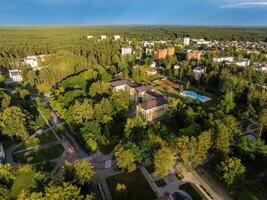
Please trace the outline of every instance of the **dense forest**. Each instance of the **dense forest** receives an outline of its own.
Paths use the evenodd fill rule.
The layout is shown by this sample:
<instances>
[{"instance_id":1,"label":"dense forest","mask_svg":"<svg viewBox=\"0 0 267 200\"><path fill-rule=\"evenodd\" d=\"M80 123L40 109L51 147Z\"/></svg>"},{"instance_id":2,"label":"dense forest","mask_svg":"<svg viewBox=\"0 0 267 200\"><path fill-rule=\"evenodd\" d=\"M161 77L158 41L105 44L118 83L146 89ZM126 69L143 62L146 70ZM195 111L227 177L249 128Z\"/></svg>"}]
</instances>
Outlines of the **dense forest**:
<instances>
[{"instance_id":1,"label":"dense forest","mask_svg":"<svg viewBox=\"0 0 267 200\"><path fill-rule=\"evenodd\" d=\"M51 54L62 50L66 50L77 55L81 55L86 46L83 40L86 40L86 35L93 35L98 37L99 35L104 34L108 36L112 36L115 34L119 34L126 38L133 38L136 40L163 40L174 39L181 37L188 36L192 38L203 38L213 40L229 40L252 41L263 41L267 39L267 28L225 27L198 27L176 26L71 26L53 27L37 26L35 27L0 27L0 66L11 68L15 66L19 66L19 60L29 55Z\"/></svg>"}]
</instances>

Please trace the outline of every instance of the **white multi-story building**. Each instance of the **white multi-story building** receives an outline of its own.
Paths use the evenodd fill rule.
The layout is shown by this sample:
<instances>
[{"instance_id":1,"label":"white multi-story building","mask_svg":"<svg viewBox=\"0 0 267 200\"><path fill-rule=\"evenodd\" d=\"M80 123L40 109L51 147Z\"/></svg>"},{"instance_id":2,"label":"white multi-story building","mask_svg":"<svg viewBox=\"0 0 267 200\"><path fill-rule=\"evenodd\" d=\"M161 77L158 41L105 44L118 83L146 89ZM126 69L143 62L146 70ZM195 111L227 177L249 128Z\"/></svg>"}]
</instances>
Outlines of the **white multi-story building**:
<instances>
[{"instance_id":1,"label":"white multi-story building","mask_svg":"<svg viewBox=\"0 0 267 200\"><path fill-rule=\"evenodd\" d=\"M190 38L186 37L184 39L184 46L186 46L190 44Z\"/></svg>"},{"instance_id":2,"label":"white multi-story building","mask_svg":"<svg viewBox=\"0 0 267 200\"><path fill-rule=\"evenodd\" d=\"M261 63L255 62L253 65L254 69L257 71L263 72L267 72L267 65Z\"/></svg>"},{"instance_id":3,"label":"white multi-story building","mask_svg":"<svg viewBox=\"0 0 267 200\"><path fill-rule=\"evenodd\" d=\"M267 73L267 66L263 66L263 67L256 69L256 70Z\"/></svg>"},{"instance_id":4,"label":"white multi-story building","mask_svg":"<svg viewBox=\"0 0 267 200\"><path fill-rule=\"evenodd\" d=\"M150 66L150 68L156 68L156 62L154 60Z\"/></svg>"},{"instance_id":5,"label":"white multi-story building","mask_svg":"<svg viewBox=\"0 0 267 200\"><path fill-rule=\"evenodd\" d=\"M121 51L122 55L127 55L132 54L132 48L128 47L129 48L122 48Z\"/></svg>"},{"instance_id":6,"label":"white multi-story building","mask_svg":"<svg viewBox=\"0 0 267 200\"><path fill-rule=\"evenodd\" d=\"M200 66L196 67L193 71L194 71L195 79L195 80L199 81L197 80L200 80L201 76L206 72L206 67L204 66Z\"/></svg>"},{"instance_id":7,"label":"white multi-story building","mask_svg":"<svg viewBox=\"0 0 267 200\"><path fill-rule=\"evenodd\" d=\"M235 58L234 60L234 57L219 57L217 58L213 58L213 62L215 63L230 62L234 62Z\"/></svg>"},{"instance_id":8,"label":"white multi-story building","mask_svg":"<svg viewBox=\"0 0 267 200\"><path fill-rule=\"evenodd\" d=\"M198 45L208 45L212 43L209 41L204 40L206 39L192 39L192 41Z\"/></svg>"},{"instance_id":9,"label":"white multi-story building","mask_svg":"<svg viewBox=\"0 0 267 200\"><path fill-rule=\"evenodd\" d=\"M115 41L120 39L121 38L120 35L114 35L113 38Z\"/></svg>"},{"instance_id":10,"label":"white multi-story building","mask_svg":"<svg viewBox=\"0 0 267 200\"><path fill-rule=\"evenodd\" d=\"M12 80L16 82L19 82L23 80L22 75L20 74L22 74L21 70L15 69L17 70L9 70L9 75Z\"/></svg>"},{"instance_id":11,"label":"white multi-story building","mask_svg":"<svg viewBox=\"0 0 267 200\"><path fill-rule=\"evenodd\" d=\"M101 35L100 38L100 40L104 40L108 38L107 37L106 35Z\"/></svg>"},{"instance_id":12,"label":"white multi-story building","mask_svg":"<svg viewBox=\"0 0 267 200\"><path fill-rule=\"evenodd\" d=\"M25 58L24 61L26 65L30 65L32 69L33 68L37 68L38 66L38 60L37 56L29 56Z\"/></svg>"},{"instance_id":13,"label":"white multi-story building","mask_svg":"<svg viewBox=\"0 0 267 200\"><path fill-rule=\"evenodd\" d=\"M155 43L154 42L144 41L143 46L144 44L144 47L154 46Z\"/></svg>"},{"instance_id":14,"label":"white multi-story building","mask_svg":"<svg viewBox=\"0 0 267 200\"><path fill-rule=\"evenodd\" d=\"M250 60L248 59L244 59L241 61L237 61L235 64L240 67L248 67L250 64Z\"/></svg>"}]
</instances>

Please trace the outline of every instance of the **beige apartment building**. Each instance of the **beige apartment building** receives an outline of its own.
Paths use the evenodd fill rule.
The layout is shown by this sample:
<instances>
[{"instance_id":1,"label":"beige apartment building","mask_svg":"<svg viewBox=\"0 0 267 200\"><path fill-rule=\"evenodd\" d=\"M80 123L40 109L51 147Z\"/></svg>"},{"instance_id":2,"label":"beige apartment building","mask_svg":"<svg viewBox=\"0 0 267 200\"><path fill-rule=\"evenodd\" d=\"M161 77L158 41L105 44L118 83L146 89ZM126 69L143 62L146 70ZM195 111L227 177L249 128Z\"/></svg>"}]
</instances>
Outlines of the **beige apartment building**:
<instances>
[{"instance_id":1,"label":"beige apartment building","mask_svg":"<svg viewBox=\"0 0 267 200\"><path fill-rule=\"evenodd\" d=\"M137 108L136 113L140 115L143 119L149 122L153 122L154 120L159 119L165 115L167 110L168 110L169 105L169 101L168 97L164 96L148 101L145 102L137 105Z\"/></svg>"},{"instance_id":2,"label":"beige apartment building","mask_svg":"<svg viewBox=\"0 0 267 200\"><path fill-rule=\"evenodd\" d=\"M169 105L170 98L161 94L162 93L155 92L151 86L138 86L134 84L127 80L121 80L112 82L111 81L111 85L115 91L128 91L130 96L131 96L132 101L136 103L136 114L139 115L145 120L149 122L153 122L157 119L161 118L165 115ZM140 102L142 103L137 103Z\"/></svg>"}]
</instances>

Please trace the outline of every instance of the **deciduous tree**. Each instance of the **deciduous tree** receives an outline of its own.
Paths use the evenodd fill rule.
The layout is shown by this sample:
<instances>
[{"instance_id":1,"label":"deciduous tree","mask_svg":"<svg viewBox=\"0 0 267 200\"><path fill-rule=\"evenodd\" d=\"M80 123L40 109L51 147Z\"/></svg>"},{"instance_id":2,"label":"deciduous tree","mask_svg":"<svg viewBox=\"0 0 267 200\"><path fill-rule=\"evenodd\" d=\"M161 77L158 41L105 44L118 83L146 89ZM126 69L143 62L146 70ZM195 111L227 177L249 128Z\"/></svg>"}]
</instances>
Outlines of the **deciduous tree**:
<instances>
[{"instance_id":1,"label":"deciduous tree","mask_svg":"<svg viewBox=\"0 0 267 200\"><path fill-rule=\"evenodd\" d=\"M4 110L0 115L0 126L2 130L2 133L9 136L10 137L16 137L20 138L25 141L29 138L29 134L26 128L26 116L19 107L13 106L5 109Z\"/></svg>"},{"instance_id":2,"label":"deciduous tree","mask_svg":"<svg viewBox=\"0 0 267 200\"><path fill-rule=\"evenodd\" d=\"M174 155L175 155L173 151L170 148L164 147L157 151L157 152L155 155L154 161L155 169L155 176L157 176L161 178L163 178L168 175L169 171L173 165L174 163Z\"/></svg>"},{"instance_id":3,"label":"deciduous tree","mask_svg":"<svg viewBox=\"0 0 267 200\"><path fill-rule=\"evenodd\" d=\"M134 156L130 151L126 149L121 145L117 145L115 149L115 155L117 163L117 166L120 168L125 169L129 172L131 172L135 170L136 168L134 157Z\"/></svg>"},{"instance_id":4,"label":"deciduous tree","mask_svg":"<svg viewBox=\"0 0 267 200\"><path fill-rule=\"evenodd\" d=\"M222 161L218 167L219 170L222 174L222 179L229 185L230 185L236 182L240 179L241 179L245 172L245 167L242 165L241 160L235 157L229 157L231 158L227 158L223 161Z\"/></svg>"}]
</instances>

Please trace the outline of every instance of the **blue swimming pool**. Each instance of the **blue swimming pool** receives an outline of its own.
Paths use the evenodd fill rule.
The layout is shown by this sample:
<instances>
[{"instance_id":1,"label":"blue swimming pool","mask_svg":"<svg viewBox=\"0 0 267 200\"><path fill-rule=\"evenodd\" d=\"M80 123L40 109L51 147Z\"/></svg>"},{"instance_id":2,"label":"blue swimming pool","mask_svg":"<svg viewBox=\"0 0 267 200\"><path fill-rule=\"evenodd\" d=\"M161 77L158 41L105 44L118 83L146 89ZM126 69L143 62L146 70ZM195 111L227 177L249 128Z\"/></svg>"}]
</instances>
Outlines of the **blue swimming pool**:
<instances>
[{"instance_id":1,"label":"blue swimming pool","mask_svg":"<svg viewBox=\"0 0 267 200\"><path fill-rule=\"evenodd\" d=\"M211 100L211 98L204 96L198 94L192 91L184 91L180 93L182 94L180 95L184 96L189 97L193 99L196 99L204 103Z\"/></svg>"}]
</instances>

